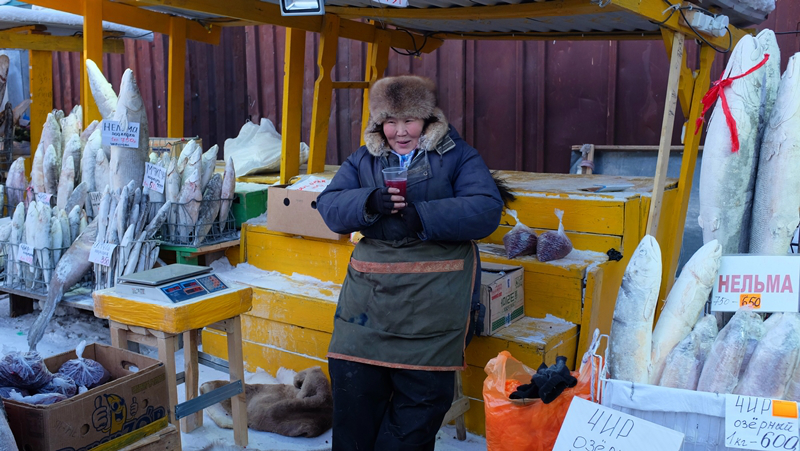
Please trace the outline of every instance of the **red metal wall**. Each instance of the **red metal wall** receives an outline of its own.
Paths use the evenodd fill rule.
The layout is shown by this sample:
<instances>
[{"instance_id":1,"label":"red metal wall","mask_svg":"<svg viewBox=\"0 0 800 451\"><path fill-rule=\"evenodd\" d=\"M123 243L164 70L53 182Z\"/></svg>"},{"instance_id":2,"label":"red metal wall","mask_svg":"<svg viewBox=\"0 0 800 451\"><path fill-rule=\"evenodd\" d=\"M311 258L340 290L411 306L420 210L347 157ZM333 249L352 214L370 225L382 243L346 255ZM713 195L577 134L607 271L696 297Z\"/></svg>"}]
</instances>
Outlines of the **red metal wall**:
<instances>
[{"instance_id":1,"label":"red metal wall","mask_svg":"<svg viewBox=\"0 0 800 451\"><path fill-rule=\"evenodd\" d=\"M584 143L607 144L658 144L668 64L662 40L609 42L553 41L448 41L436 52L416 58L391 53L387 75L409 73L432 77L438 84L440 106L465 139L476 146L492 169L513 169L541 172L567 172L571 145ZM200 135L206 148L237 135L244 120L268 117L280 130L282 93L284 29L271 26L226 28L219 47L189 42L186 65L185 135ZM125 67L133 68L146 103L153 136L166 136L167 37L158 34L153 42L126 41L126 55L105 55L104 70L116 90ZM338 164L357 148L360 140L361 90L339 90L334 93L327 163ZM62 53L54 55L54 86L55 108L69 109L79 101L79 54ZM341 39L333 79L341 81L363 80L366 44ZM308 140L318 43L316 34L307 33L303 139ZM768 27L778 32L800 30L800 1L779 0L777 9L760 28ZM782 69L792 54L800 50L800 34L779 35L778 39L782 54ZM719 54L711 78L719 77L725 59ZM673 142L678 144L683 118L679 114ZM696 47L689 43L688 60L696 60Z\"/></svg>"}]
</instances>

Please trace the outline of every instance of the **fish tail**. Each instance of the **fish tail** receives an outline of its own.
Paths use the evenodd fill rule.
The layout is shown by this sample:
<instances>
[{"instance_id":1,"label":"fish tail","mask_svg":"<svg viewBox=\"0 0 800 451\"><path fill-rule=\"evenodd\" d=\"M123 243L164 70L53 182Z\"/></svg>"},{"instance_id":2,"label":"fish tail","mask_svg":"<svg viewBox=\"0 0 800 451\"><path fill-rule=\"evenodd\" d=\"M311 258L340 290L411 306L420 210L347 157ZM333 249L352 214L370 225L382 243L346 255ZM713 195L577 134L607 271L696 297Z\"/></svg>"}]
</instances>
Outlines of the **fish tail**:
<instances>
[{"instance_id":1,"label":"fish tail","mask_svg":"<svg viewBox=\"0 0 800 451\"><path fill-rule=\"evenodd\" d=\"M52 282L49 288L48 295L42 310L29 331L28 338L29 347L31 351L35 350L38 343L43 337L45 329L49 323L53 316L57 305L63 297L62 283L58 278Z\"/></svg>"}]
</instances>

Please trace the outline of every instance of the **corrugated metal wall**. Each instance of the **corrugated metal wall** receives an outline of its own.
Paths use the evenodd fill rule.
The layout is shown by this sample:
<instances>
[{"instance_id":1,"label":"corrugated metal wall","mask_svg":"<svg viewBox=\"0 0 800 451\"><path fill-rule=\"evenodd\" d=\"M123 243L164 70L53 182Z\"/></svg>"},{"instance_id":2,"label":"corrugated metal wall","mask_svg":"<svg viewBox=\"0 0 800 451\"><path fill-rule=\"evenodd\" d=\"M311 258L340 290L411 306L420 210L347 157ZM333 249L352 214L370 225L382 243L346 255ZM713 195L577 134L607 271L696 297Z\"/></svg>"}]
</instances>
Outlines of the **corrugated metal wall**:
<instances>
[{"instance_id":1,"label":"corrugated metal wall","mask_svg":"<svg viewBox=\"0 0 800 451\"><path fill-rule=\"evenodd\" d=\"M669 60L661 40L608 42L562 41L449 41L434 53L415 58L391 52L387 75L410 73L431 77L438 83L440 107L463 136L479 150L491 168L546 172L568 172L571 145L584 143L607 144L658 144ZM283 75L284 29L270 25L224 29L219 47L189 42L186 66L185 128L187 136L200 135L206 148L237 135L243 122L267 116L280 130ZM153 42L127 41L125 55L106 55L103 68L116 90L124 68L132 67L146 102L153 136L166 136L167 37L158 34ZM341 90L334 92L327 162L337 165L359 146L362 98L360 90ZM54 55L54 95L56 108L70 109L79 100L79 54L62 53ZM341 39L333 79L341 81L363 80L366 44ZM318 42L316 34L308 33L303 111L303 139L308 141ZM800 30L800 2L783 0L760 28L767 27L779 32ZM800 50L800 34L779 35L778 39L782 54L782 69L792 54ZM719 77L725 60L719 54L711 78ZM673 142L678 144L683 118L679 115ZM696 59L696 47L689 43L688 58Z\"/></svg>"}]
</instances>

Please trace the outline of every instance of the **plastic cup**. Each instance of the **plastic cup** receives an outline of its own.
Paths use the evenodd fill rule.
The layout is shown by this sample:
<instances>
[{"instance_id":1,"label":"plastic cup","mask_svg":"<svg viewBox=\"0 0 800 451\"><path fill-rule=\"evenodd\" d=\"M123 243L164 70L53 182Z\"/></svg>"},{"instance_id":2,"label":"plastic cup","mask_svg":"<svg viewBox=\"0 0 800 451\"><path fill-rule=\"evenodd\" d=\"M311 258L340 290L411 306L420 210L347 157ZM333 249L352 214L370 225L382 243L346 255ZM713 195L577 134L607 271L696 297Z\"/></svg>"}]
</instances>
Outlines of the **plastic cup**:
<instances>
[{"instance_id":1,"label":"plastic cup","mask_svg":"<svg viewBox=\"0 0 800 451\"><path fill-rule=\"evenodd\" d=\"M399 195L405 198L406 194L407 174L407 169L403 167L390 167L382 170L384 181L386 186L396 188L400 190Z\"/></svg>"}]
</instances>

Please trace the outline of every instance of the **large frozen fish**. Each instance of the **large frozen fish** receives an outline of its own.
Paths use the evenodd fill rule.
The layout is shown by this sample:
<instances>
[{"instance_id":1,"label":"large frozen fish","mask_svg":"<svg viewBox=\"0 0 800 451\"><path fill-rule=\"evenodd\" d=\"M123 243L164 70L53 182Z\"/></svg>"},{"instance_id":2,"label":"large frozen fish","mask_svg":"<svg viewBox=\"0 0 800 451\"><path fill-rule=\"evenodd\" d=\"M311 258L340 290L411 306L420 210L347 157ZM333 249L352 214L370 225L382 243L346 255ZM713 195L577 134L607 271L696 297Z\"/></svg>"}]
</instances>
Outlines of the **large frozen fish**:
<instances>
[{"instance_id":1,"label":"large frozen fish","mask_svg":"<svg viewBox=\"0 0 800 451\"><path fill-rule=\"evenodd\" d=\"M50 282L53 266L53 261L51 249L51 238L50 234L51 230L51 207L40 203L39 208L37 219L36 219L33 248L38 251L37 263L42 270L43 281L46 285ZM37 282L39 281L37 272Z\"/></svg>"},{"instance_id":2,"label":"large frozen fish","mask_svg":"<svg viewBox=\"0 0 800 451\"><path fill-rule=\"evenodd\" d=\"M56 195L58 190L58 186L61 170L61 163L56 150L53 145L49 145L46 150L44 158L44 169L45 191L47 194Z\"/></svg>"},{"instance_id":3,"label":"large frozen fish","mask_svg":"<svg viewBox=\"0 0 800 451\"><path fill-rule=\"evenodd\" d=\"M85 148L89 138L99 126L101 122L94 120L81 132L80 137L81 142L83 147Z\"/></svg>"},{"instance_id":4,"label":"large frozen fish","mask_svg":"<svg viewBox=\"0 0 800 451\"><path fill-rule=\"evenodd\" d=\"M59 110L54 113L52 112L47 115L45 123L43 126L42 135L40 142L42 143L43 149L47 149L49 145L53 145L58 157L58 161L60 162L63 149L63 140L57 114Z\"/></svg>"},{"instance_id":5,"label":"large frozen fish","mask_svg":"<svg viewBox=\"0 0 800 451\"><path fill-rule=\"evenodd\" d=\"M660 246L652 236L646 234L637 247L626 268L618 294L611 327L608 361L607 363L611 378L638 383L648 383L651 366L651 348L653 320L660 285L662 270Z\"/></svg>"},{"instance_id":6,"label":"large frozen fish","mask_svg":"<svg viewBox=\"0 0 800 451\"><path fill-rule=\"evenodd\" d=\"M26 215L24 202L20 202L16 207L13 214L11 225L11 234L9 238L10 243L8 261L12 262L10 266L11 270L11 274L6 276L6 284L17 284L19 280L21 268L21 263L17 261L17 245L25 241L25 232L24 227Z\"/></svg>"},{"instance_id":7,"label":"large frozen fish","mask_svg":"<svg viewBox=\"0 0 800 451\"><path fill-rule=\"evenodd\" d=\"M108 186L105 186L97 214L95 218L98 223L98 228L96 233L97 237L97 242L100 243L105 242L105 238L109 222L109 217L112 195Z\"/></svg>"},{"instance_id":8,"label":"large frozen fish","mask_svg":"<svg viewBox=\"0 0 800 451\"><path fill-rule=\"evenodd\" d=\"M203 197L203 201L201 205L196 225L194 237L194 246L200 246L211 229L219 213L220 205L220 198L222 186L222 178L220 174L214 174L206 187Z\"/></svg>"},{"instance_id":9,"label":"large frozen fish","mask_svg":"<svg viewBox=\"0 0 800 451\"><path fill-rule=\"evenodd\" d=\"M758 128L764 66L752 73L733 81L730 86L723 88L735 122L740 146L738 151L733 152L732 137L719 99L710 118L705 144L699 184L699 223L703 231L703 243L716 239L721 243L723 255L748 251L749 224L755 181L755 171L758 158L756 145ZM731 55L723 77L727 78L742 75L758 65L763 60L763 53L756 39L747 34L737 44Z\"/></svg>"},{"instance_id":10,"label":"large frozen fish","mask_svg":"<svg viewBox=\"0 0 800 451\"><path fill-rule=\"evenodd\" d=\"M65 249L69 247L73 241L67 212L61 209L58 213L58 217L61 229L62 239L60 247Z\"/></svg>"},{"instance_id":11,"label":"large frozen fish","mask_svg":"<svg viewBox=\"0 0 800 451\"><path fill-rule=\"evenodd\" d=\"M42 141L40 141L34 154L31 172L31 183L33 190L37 193L46 193L46 188L44 176L44 158L46 151Z\"/></svg>"},{"instance_id":12,"label":"large frozen fish","mask_svg":"<svg viewBox=\"0 0 800 451\"><path fill-rule=\"evenodd\" d=\"M668 296L653 333L652 344L652 360L653 372L650 379L650 384L656 384L660 381L666 362L667 357L674 347L688 335L700 317L711 292L720 265L721 247L715 239L699 249L684 266L679 277L674 284Z\"/></svg>"},{"instance_id":13,"label":"large frozen fish","mask_svg":"<svg viewBox=\"0 0 800 451\"><path fill-rule=\"evenodd\" d=\"M43 303L41 312L32 326L28 336L28 343L31 350L35 350L38 343L44 335L45 329L52 317L58 304L67 290L77 283L90 268L92 263L88 260L90 250L95 241L97 229L97 221L93 221L89 225L65 253L55 267L51 282L48 287L47 297Z\"/></svg>"},{"instance_id":14,"label":"large frozen fish","mask_svg":"<svg viewBox=\"0 0 800 451\"><path fill-rule=\"evenodd\" d=\"M76 105L68 116L67 116L60 121L63 142L67 143L73 136L77 136L79 140L82 129L83 119L83 113L81 105Z\"/></svg>"},{"instance_id":15,"label":"large frozen fish","mask_svg":"<svg viewBox=\"0 0 800 451\"><path fill-rule=\"evenodd\" d=\"M50 245L48 246L51 251L51 254L53 258L52 264L54 264L60 259L63 236L59 217L51 216L49 225L50 233Z\"/></svg>"},{"instance_id":16,"label":"large frozen fish","mask_svg":"<svg viewBox=\"0 0 800 451\"><path fill-rule=\"evenodd\" d=\"M75 240L79 234L79 230L81 215L81 211L80 206L76 205L70 212L68 216L68 223L70 231L70 238L71 242Z\"/></svg>"},{"instance_id":17,"label":"large frozen fish","mask_svg":"<svg viewBox=\"0 0 800 451\"><path fill-rule=\"evenodd\" d=\"M120 94L114 114L114 120L119 122L121 129L127 129L129 123L139 123L139 143L138 148L130 148L115 146L111 146L111 156L109 164L112 189L120 188L132 180L136 186L142 186L145 168L145 164L148 160L149 146L149 129L145 106L132 71L128 68L123 75L120 88Z\"/></svg>"},{"instance_id":18,"label":"large frozen fish","mask_svg":"<svg viewBox=\"0 0 800 451\"><path fill-rule=\"evenodd\" d=\"M111 186L111 182L109 161L106 158L105 152L100 149L95 152L96 162L94 169L95 191L100 191L106 186Z\"/></svg>"},{"instance_id":19,"label":"large frozen fish","mask_svg":"<svg viewBox=\"0 0 800 451\"><path fill-rule=\"evenodd\" d=\"M750 253L770 255L783 255L788 253L793 234L800 221L800 197L787 194L800 192L800 55L795 53L790 59L779 85L777 99L765 132L761 147L752 216L751 241L749 249Z\"/></svg>"},{"instance_id":20,"label":"large frozen fish","mask_svg":"<svg viewBox=\"0 0 800 451\"><path fill-rule=\"evenodd\" d=\"M80 179L80 166L82 155L82 147L80 139L78 135L74 135L66 142L62 159L62 170L68 156L73 156L73 164L76 184Z\"/></svg>"},{"instance_id":21,"label":"large frozen fish","mask_svg":"<svg viewBox=\"0 0 800 451\"><path fill-rule=\"evenodd\" d=\"M758 329L758 324L762 321L759 315L751 310L741 309L736 312L728 323L719 333L706 360L696 390L726 394L732 393L738 382L742 362L748 345L749 337L754 329Z\"/></svg>"},{"instance_id":22,"label":"large frozen fish","mask_svg":"<svg viewBox=\"0 0 800 451\"><path fill-rule=\"evenodd\" d=\"M200 205L204 195L200 189L200 176L199 171L195 169L187 180L183 185L176 208L177 212L177 237L174 237L181 243L189 243L190 235L194 229L199 213Z\"/></svg>"},{"instance_id":23,"label":"large frozen fish","mask_svg":"<svg viewBox=\"0 0 800 451\"><path fill-rule=\"evenodd\" d=\"M181 187L181 175L177 168L177 160L173 157L170 161L167 171L167 178L165 188L165 201L175 204L177 203L180 195ZM177 214L177 206L169 213L168 222L168 234L173 237L176 234Z\"/></svg>"},{"instance_id":24,"label":"large frozen fish","mask_svg":"<svg viewBox=\"0 0 800 451\"><path fill-rule=\"evenodd\" d=\"M707 315L699 320L692 331L671 351L666 360L666 364L658 385L667 387L691 390L695 390L705 361L718 333L715 315Z\"/></svg>"},{"instance_id":25,"label":"large frozen fish","mask_svg":"<svg viewBox=\"0 0 800 451\"><path fill-rule=\"evenodd\" d=\"M24 157L19 157L14 161L10 167L6 184L7 192L7 202L9 206L15 206L24 200L24 191L28 185L28 181L25 172Z\"/></svg>"},{"instance_id":26,"label":"large frozen fish","mask_svg":"<svg viewBox=\"0 0 800 451\"><path fill-rule=\"evenodd\" d=\"M98 66L91 59L86 59L86 68L89 81L89 86L96 104L101 115L105 119L111 119L117 105L118 99L111 85L107 80Z\"/></svg>"},{"instance_id":27,"label":"large frozen fish","mask_svg":"<svg viewBox=\"0 0 800 451\"><path fill-rule=\"evenodd\" d=\"M87 203L88 193L88 183L85 181L83 181L77 185L67 199L66 205L64 210L71 211L74 206L78 206L83 207Z\"/></svg>"},{"instance_id":28,"label":"large frozen fish","mask_svg":"<svg viewBox=\"0 0 800 451\"><path fill-rule=\"evenodd\" d=\"M202 184L203 176L203 167L201 163L202 159L202 148L199 146L195 146L193 152L189 156L186 165L181 174L181 184L184 185L195 170L198 172L199 176L198 184ZM199 185L202 193L203 186Z\"/></svg>"},{"instance_id":29,"label":"large frozen fish","mask_svg":"<svg viewBox=\"0 0 800 451\"><path fill-rule=\"evenodd\" d=\"M220 210L219 214L220 222L220 230L223 232L227 224L228 213L235 194L236 177L232 159L228 158L226 161L222 185Z\"/></svg>"},{"instance_id":30,"label":"large frozen fish","mask_svg":"<svg viewBox=\"0 0 800 451\"><path fill-rule=\"evenodd\" d=\"M197 147L199 147L196 140L189 140L183 148L180 153L176 161L176 168L179 175L183 173L189 159L194 153Z\"/></svg>"},{"instance_id":31,"label":"large frozen fish","mask_svg":"<svg viewBox=\"0 0 800 451\"><path fill-rule=\"evenodd\" d=\"M69 154L66 158L61 171L59 183L57 189L57 207L60 209L64 209L67 207L68 201L74 189L75 181L75 166L73 160L73 156Z\"/></svg>"},{"instance_id":32,"label":"large frozen fish","mask_svg":"<svg viewBox=\"0 0 800 451\"><path fill-rule=\"evenodd\" d=\"M213 175L215 171L218 151L218 146L214 144L209 150L202 154L201 160L202 170L202 186L204 190Z\"/></svg>"},{"instance_id":33,"label":"large frozen fish","mask_svg":"<svg viewBox=\"0 0 800 451\"><path fill-rule=\"evenodd\" d=\"M778 323L767 332L756 348L744 374L734 392L739 394L777 399L783 398L786 385L790 380L797 364L800 353L800 313L784 313Z\"/></svg>"},{"instance_id":34,"label":"large frozen fish","mask_svg":"<svg viewBox=\"0 0 800 451\"><path fill-rule=\"evenodd\" d=\"M91 192L97 191L95 183L95 167L97 164L97 153L100 149L100 135L95 135L93 132L87 139L86 145L84 147L81 159L81 181L88 183L88 191Z\"/></svg>"},{"instance_id":35,"label":"large frozen fish","mask_svg":"<svg viewBox=\"0 0 800 451\"><path fill-rule=\"evenodd\" d=\"M771 29L764 29L755 36L765 56L769 55L768 59L764 67L763 76L761 98L761 108L759 114L759 124L757 142L757 147L760 148L764 133L777 97L777 92L781 77L780 66L781 58L780 51L775 34Z\"/></svg>"}]
</instances>

